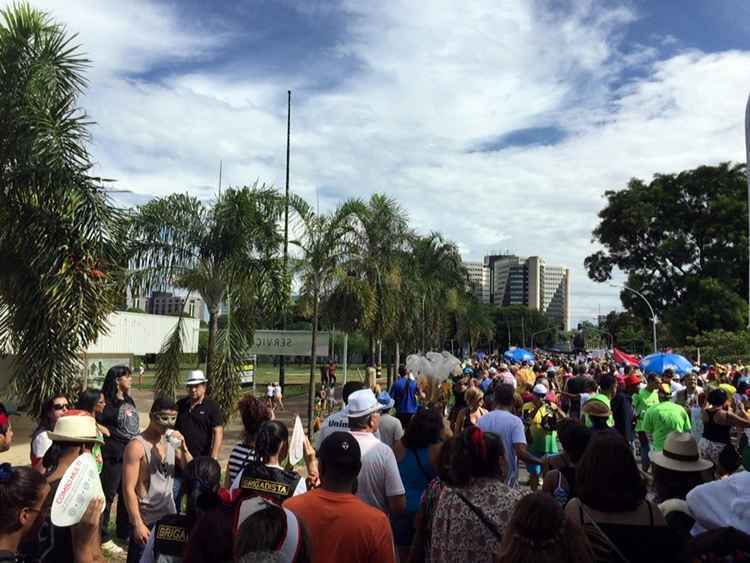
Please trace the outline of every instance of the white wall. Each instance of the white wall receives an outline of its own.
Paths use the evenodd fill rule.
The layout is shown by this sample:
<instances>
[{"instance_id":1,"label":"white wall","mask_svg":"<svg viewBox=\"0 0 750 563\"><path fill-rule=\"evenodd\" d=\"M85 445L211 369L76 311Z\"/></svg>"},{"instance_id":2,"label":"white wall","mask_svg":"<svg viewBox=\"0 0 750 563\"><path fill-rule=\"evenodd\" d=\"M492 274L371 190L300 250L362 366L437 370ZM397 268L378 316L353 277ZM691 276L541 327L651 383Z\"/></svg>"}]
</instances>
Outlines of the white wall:
<instances>
[{"instance_id":1,"label":"white wall","mask_svg":"<svg viewBox=\"0 0 750 563\"><path fill-rule=\"evenodd\" d=\"M87 354L124 354L143 355L149 353L158 353L165 340L174 329L178 319L177 317L126 312L118 312L110 314L107 322L109 329L108 334L102 334L87 350ZM191 318L183 318L183 353L197 353L200 325L200 320Z\"/></svg>"}]
</instances>

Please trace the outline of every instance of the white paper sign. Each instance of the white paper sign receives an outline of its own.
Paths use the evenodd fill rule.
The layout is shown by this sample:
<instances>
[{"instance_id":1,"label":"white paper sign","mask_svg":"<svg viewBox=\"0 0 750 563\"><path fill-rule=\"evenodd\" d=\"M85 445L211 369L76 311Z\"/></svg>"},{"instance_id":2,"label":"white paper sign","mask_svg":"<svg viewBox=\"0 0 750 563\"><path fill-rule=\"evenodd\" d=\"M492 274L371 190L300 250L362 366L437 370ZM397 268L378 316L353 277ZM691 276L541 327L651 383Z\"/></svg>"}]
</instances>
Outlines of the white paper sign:
<instances>
[{"instance_id":1,"label":"white paper sign","mask_svg":"<svg viewBox=\"0 0 750 563\"><path fill-rule=\"evenodd\" d=\"M67 527L79 523L91 500L96 497L105 498L94 458L90 453L84 453L75 460L65 472L58 486L52 503L51 516L52 523L59 527Z\"/></svg>"},{"instance_id":2,"label":"white paper sign","mask_svg":"<svg viewBox=\"0 0 750 563\"><path fill-rule=\"evenodd\" d=\"M289 445L289 460L292 465L296 465L304 456L304 441L305 435L303 426L300 417L296 416L293 430Z\"/></svg>"}]
</instances>

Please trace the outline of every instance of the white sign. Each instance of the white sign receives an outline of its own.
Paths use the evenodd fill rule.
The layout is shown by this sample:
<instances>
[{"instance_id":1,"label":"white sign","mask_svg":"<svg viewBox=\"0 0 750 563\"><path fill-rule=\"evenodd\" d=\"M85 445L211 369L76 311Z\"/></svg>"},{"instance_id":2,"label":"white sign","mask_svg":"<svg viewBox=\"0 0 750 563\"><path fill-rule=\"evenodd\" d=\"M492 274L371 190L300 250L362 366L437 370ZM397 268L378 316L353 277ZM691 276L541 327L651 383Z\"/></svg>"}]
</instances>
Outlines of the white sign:
<instances>
[{"instance_id":1,"label":"white sign","mask_svg":"<svg viewBox=\"0 0 750 563\"><path fill-rule=\"evenodd\" d=\"M79 523L92 498L104 498L102 486L94 457L89 453L83 453L66 470L58 486L52 503L51 516L52 523L59 527L67 527Z\"/></svg>"},{"instance_id":2,"label":"white sign","mask_svg":"<svg viewBox=\"0 0 750 563\"><path fill-rule=\"evenodd\" d=\"M291 331L257 330L254 335L254 342L249 352L250 354L261 355L302 356L311 356L312 331ZM316 349L318 357L328 357L329 343L329 332L319 332Z\"/></svg>"}]
</instances>

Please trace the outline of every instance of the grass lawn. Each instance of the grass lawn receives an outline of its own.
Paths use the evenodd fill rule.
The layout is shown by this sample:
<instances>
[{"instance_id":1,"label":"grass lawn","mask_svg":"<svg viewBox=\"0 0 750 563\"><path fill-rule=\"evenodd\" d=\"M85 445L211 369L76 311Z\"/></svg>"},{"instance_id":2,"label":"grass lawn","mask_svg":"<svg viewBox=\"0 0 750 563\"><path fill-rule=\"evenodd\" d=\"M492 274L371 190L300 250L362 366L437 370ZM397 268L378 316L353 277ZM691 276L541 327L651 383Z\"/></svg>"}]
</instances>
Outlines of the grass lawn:
<instances>
[{"instance_id":1,"label":"grass lawn","mask_svg":"<svg viewBox=\"0 0 750 563\"><path fill-rule=\"evenodd\" d=\"M288 397L304 392L302 386L308 385L310 365L287 365L285 371L286 382L289 387L286 393ZM269 383L279 381L279 370L278 366L260 364L256 369L256 387L265 386ZM136 369L133 378L135 388L143 390L153 389L153 382L155 375L155 370L149 369L144 372L143 383L139 382L138 373ZM365 365L359 364L348 367L347 380L355 379L360 381L364 378ZM182 372L182 381L187 380L187 372L196 367L183 365ZM343 383L343 369L340 365L337 370L337 380L339 384ZM320 382L319 368L316 368L316 382Z\"/></svg>"}]
</instances>

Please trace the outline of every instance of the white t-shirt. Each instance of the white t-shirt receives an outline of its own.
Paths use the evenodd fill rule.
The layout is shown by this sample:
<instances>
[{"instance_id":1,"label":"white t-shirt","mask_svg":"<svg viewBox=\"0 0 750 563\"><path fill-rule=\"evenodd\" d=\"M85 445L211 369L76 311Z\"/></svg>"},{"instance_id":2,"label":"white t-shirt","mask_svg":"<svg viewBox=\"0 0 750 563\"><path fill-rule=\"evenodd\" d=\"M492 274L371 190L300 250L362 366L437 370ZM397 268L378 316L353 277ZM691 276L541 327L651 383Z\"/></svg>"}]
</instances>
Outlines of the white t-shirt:
<instances>
[{"instance_id":1,"label":"white t-shirt","mask_svg":"<svg viewBox=\"0 0 750 563\"><path fill-rule=\"evenodd\" d=\"M747 534L750 533L750 472L743 471L722 479L700 485L688 493L686 499L691 512L695 520L695 524L691 531L691 535L697 535L707 530L723 527L733 527Z\"/></svg>"},{"instance_id":2,"label":"white t-shirt","mask_svg":"<svg viewBox=\"0 0 750 563\"><path fill-rule=\"evenodd\" d=\"M501 410L494 410L479 418L477 425L482 431L496 434L501 438L506 461L508 474L506 480L507 486L516 486L518 469L517 468L518 462L513 445L516 444L526 444L526 441L523 422L519 417L507 411Z\"/></svg>"},{"instance_id":3,"label":"white t-shirt","mask_svg":"<svg viewBox=\"0 0 750 563\"><path fill-rule=\"evenodd\" d=\"M273 391L273 395L276 397L280 398L282 397L282 393L281 386L275 386Z\"/></svg>"},{"instance_id":4,"label":"white t-shirt","mask_svg":"<svg viewBox=\"0 0 750 563\"><path fill-rule=\"evenodd\" d=\"M268 385L267 388L267 396L268 398L272 398L274 394L274 386L272 385Z\"/></svg>"},{"instance_id":5,"label":"white t-shirt","mask_svg":"<svg viewBox=\"0 0 750 563\"><path fill-rule=\"evenodd\" d=\"M388 514L388 497L400 496L405 494L405 489L402 482L397 463L393 450L378 439L373 433L356 431L351 433L357 440L361 449L362 465L357 481L358 485L357 496L366 503Z\"/></svg>"},{"instance_id":6,"label":"white t-shirt","mask_svg":"<svg viewBox=\"0 0 750 563\"><path fill-rule=\"evenodd\" d=\"M345 408L328 416L323 422L316 438L315 445L315 449L319 450L324 439L329 435L337 431L349 431L348 412ZM380 431L378 430L373 435L380 440Z\"/></svg>"},{"instance_id":7,"label":"white t-shirt","mask_svg":"<svg viewBox=\"0 0 750 563\"><path fill-rule=\"evenodd\" d=\"M45 454L52 444L52 440L49 439L47 431L43 431L38 434L34 439L31 445L31 454L34 459L39 459L43 458Z\"/></svg>"}]
</instances>

